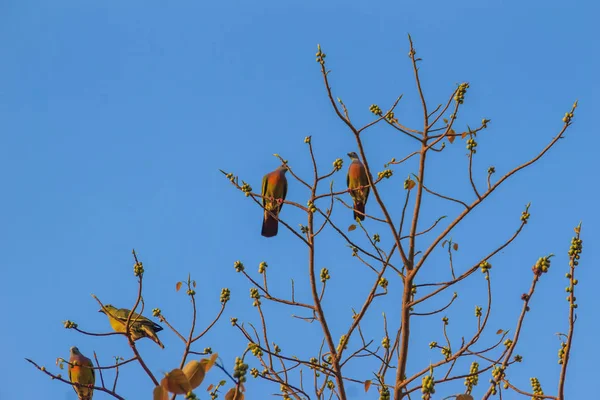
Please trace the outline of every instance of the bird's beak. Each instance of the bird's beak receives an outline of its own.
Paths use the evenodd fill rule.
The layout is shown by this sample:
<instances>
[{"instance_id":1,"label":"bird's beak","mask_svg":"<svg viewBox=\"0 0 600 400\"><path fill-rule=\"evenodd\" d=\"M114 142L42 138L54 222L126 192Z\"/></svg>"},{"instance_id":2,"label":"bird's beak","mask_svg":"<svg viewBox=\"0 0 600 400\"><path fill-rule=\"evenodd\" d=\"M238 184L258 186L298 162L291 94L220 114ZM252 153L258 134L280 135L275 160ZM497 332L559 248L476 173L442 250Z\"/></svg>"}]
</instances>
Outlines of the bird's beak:
<instances>
[{"instance_id":1,"label":"bird's beak","mask_svg":"<svg viewBox=\"0 0 600 400\"><path fill-rule=\"evenodd\" d=\"M351 157L351 153L347 153L348 156Z\"/></svg>"},{"instance_id":2,"label":"bird's beak","mask_svg":"<svg viewBox=\"0 0 600 400\"><path fill-rule=\"evenodd\" d=\"M99 310L98 311L98 312L103 313L105 312L103 311L105 310L101 309Z\"/></svg>"}]
</instances>

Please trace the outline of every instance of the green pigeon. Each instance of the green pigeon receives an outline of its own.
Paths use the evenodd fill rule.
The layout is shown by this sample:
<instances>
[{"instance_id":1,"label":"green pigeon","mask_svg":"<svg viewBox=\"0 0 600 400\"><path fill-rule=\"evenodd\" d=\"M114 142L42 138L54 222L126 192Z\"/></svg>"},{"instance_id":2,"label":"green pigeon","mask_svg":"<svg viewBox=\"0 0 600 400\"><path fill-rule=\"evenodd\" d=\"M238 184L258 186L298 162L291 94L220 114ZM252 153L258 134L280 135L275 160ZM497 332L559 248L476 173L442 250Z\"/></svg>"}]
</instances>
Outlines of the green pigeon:
<instances>
[{"instance_id":1,"label":"green pigeon","mask_svg":"<svg viewBox=\"0 0 600 400\"><path fill-rule=\"evenodd\" d=\"M347 186L354 203L354 219L358 218L362 222L365 218L365 206L367 202L370 190L365 168L355 151L347 154L352 161L348 169L347 180Z\"/></svg>"},{"instance_id":2,"label":"green pigeon","mask_svg":"<svg viewBox=\"0 0 600 400\"><path fill-rule=\"evenodd\" d=\"M130 321L131 338L135 341L145 337L150 339L156 343L163 349L165 348L157 336L157 332L162 331L162 327L147 318L133 312ZM129 309L119 309L109 304L98 311L107 315L111 326L115 331L125 333L127 321L130 311Z\"/></svg>"},{"instance_id":3,"label":"green pigeon","mask_svg":"<svg viewBox=\"0 0 600 400\"><path fill-rule=\"evenodd\" d=\"M272 237L277 235L278 229L278 216L281 209L287 193L287 181L285 174L288 168L284 165L282 165L275 170L267 174L263 177L262 184L263 207L265 208L261 234L265 237ZM275 216L274 218L268 211L271 211Z\"/></svg>"},{"instance_id":4,"label":"green pigeon","mask_svg":"<svg viewBox=\"0 0 600 400\"><path fill-rule=\"evenodd\" d=\"M95 372L93 368L94 366L91 360L83 355L81 353L77 347L70 347L70 356L68 370L69 379L71 383L77 383L85 386L72 385L77 395L79 400L92 400L93 394L93 387L95 384Z\"/></svg>"}]
</instances>

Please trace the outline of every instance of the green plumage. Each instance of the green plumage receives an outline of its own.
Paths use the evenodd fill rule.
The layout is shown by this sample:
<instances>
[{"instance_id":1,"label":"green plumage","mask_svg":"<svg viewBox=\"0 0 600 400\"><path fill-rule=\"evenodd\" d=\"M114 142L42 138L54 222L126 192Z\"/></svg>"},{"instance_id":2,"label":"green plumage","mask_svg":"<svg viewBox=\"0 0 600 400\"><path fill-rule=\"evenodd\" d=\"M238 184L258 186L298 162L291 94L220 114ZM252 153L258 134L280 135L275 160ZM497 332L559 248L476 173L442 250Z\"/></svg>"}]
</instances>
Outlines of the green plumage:
<instances>
[{"instance_id":1,"label":"green plumage","mask_svg":"<svg viewBox=\"0 0 600 400\"><path fill-rule=\"evenodd\" d=\"M164 329L162 327L149 319L136 313L133 313L130 319L130 326L131 336L134 341L146 337L152 340L164 349L164 347L156 333ZM127 321L130 313L130 309L118 309L111 305L104 305L104 308L98 311L107 315L111 327L117 332L121 332L125 333Z\"/></svg>"},{"instance_id":2,"label":"green plumage","mask_svg":"<svg viewBox=\"0 0 600 400\"><path fill-rule=\"evenodd\" d=\"M93 387L95 384L95 372L93 368L94 366L91 360L80 353L77 347L71 347L70 352L70 356L68 368L68 373L70 382L80 384L72 386L77 394L79 400L92 400L93 394Z\"/></svg>"}]
</instances>

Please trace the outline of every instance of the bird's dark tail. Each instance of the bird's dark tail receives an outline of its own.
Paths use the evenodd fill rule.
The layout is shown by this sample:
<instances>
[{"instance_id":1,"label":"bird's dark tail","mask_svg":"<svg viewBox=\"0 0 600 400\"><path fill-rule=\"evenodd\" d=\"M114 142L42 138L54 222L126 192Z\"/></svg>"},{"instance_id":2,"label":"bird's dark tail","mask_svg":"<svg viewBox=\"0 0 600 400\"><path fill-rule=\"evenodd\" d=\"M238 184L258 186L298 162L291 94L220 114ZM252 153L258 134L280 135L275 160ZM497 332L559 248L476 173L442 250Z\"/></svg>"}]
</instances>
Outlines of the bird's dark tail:
<instances>
[{"instance_id":1,"label":"bird's dark tail","mask_svg":"<svg viewBox=\"0 0 600 400\"><path fill-rule=\"evenodd\" d=\"M364 215L365 209L365 203L355 201L354 204L354 219L359 218L359 220L364 221L365 217Z\"/></svg>"},{"instance_id":2,"label":"bird's dark tail","mask_svg":"<svg viewBox=\"0 0 600 400\"><path fill-rule=\"evenodd\" d=\"M264 213L264 217L263 221L261 234L265 237L272 237L277 235L278 231L278 219L272 216L269 212L265 210Z\"/></svg>"},{"instance_id":3,"label":"bird's dark tail","mask_svg":"<svg viewBox=\"0 0 600 400\"><path fill-rule=\"evenodd\" d=\"M161 347L161 349L162 349L166 348L164 346L158 337L158 336L155 335L155 336L151 338L151 339Z\"/></svg>"}]
</instances>

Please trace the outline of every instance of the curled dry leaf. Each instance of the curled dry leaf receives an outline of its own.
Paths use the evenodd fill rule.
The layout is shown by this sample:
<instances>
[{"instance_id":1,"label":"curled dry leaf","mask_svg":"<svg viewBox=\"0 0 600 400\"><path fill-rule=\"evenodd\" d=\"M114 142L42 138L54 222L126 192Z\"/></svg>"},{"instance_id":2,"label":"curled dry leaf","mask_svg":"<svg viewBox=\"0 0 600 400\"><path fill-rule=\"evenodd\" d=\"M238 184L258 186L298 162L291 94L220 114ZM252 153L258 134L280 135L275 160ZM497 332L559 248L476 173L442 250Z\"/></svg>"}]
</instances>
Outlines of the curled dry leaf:
<instances>
[{"instance_id":1,"label":"curled dry leaf","mask_svg":"<svg viewBox=\"0 0 600 400\"><path fill-rule=\"evenodd\" d=\"M168 400L168 393L166 389L161 386L156 386L153 392L153 400Z\"/></svg>"},{"instance_id":2,"label":"curled dry leaf","mask_svg":"<svg viewBox=\"0 0 600 400\"><path fill-rule=\"evenodd\" d=\"M244 394L240 391L238 390L234 387L229 390L225 396L225 400L244 400Z\"/></svg>"},{"instance_id":3,"label":"curled dry leaf","mask_svg":"<svg viewBox=\"0 0 600 400\"><path fill-rule=\"evenodd\" d=\"M192 390L198 387L202 382L205 376L205 366L200 362L196 360L191 360L184 366L183 371L188 380Z\"/></svg>"},{"instance_id":4,"label":"curled dry leaf","mask_svg":"<svg viewBox=\"0 0 600 400\"><path fill-rule=\"evenodd\" d=\"M186 394L192 390L191 385L188 379L182 370L178 369L173 369L171 372L167 373L160 384L170 392L176 394Z\"/></svg>"},{"instance_id":5,"label":"curled dry leaf","mask_svg":"<svg viewBox=\"0 0 600 400\"><path fill-rule=\"evenodd\" d=\"M453 129L450 129L449 133L448 131L448 140L451 144L455 141L456 137L456 133Z\"/></svg>"},{"instance_id":6,"label":"curled dry leaf","mask_svg":"<svg viewBox=\"0 0 600 400\"><path fill-rule=\"evenodd\" d=\"M456 251L458 251L459 247L458 243L453 243L453 249Z\"/></svg>"},{"instance_id":7,"label":"curled dry leaf","mask_svg":"<svg viewBox=\"0 0 600 400\"><path fill-rule=\"evenodd\" d=\"M354 231L357 228L356 225L353 224L348 227L348 232Z\"/></svg>"},{"instance_id":8,"label":"curled dry leaf","mask_svg":"<svg viewBox=\"0 0 600 400\"><path fill-rule=\"evenodd\" d=\"M370 387L372 382L370 381L372 380L366 380L364 383L365 392L369 392L368 391Z\"/></svg>"},{"instance_id":9,"label":"curled dry leaf","mask_svg":"<svg viewBox=\"0 0 600 400\"><path fill-rule=\"evenodd\" d=\"M215 362L218 357L218 353L213 353L209 359L202 359L201 362L204 367L204 371L207 372L211 369Z\"/></svg>"},{"instance_id":10,"label":"curled dry leaf","mask_svg":"<svg viewBox=\"0 0 600 400\"><path fill-rule=\"evenodd\" d=\"M456 397L456 400L474 400L474 399L471 395L467 394L461 394Z\"/></svg>"},{"instance_id":11,"label":"curled dry leaf","mask_svg":"<svg viewBox=\"0 0 600 400\"><path fill-rule=\"evenodd\" d=\"M177 281L176 287L176 291L179 291L180 290L182 286L182 282L180 280L178 283Z\"/></svg>"}]
</instances>

